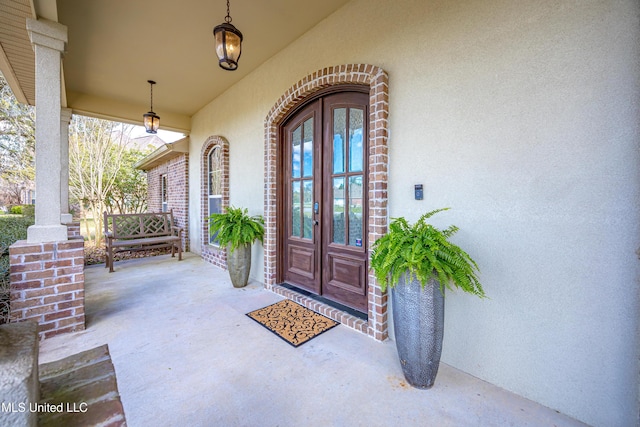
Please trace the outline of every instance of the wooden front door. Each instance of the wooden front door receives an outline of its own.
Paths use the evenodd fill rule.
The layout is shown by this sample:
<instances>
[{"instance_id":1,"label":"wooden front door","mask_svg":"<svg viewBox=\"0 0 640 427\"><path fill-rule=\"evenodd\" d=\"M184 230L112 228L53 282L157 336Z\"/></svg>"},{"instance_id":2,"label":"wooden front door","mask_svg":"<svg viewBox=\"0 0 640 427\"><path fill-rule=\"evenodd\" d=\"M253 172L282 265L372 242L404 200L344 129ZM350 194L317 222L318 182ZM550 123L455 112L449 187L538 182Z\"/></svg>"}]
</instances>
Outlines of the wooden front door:
<instances>
[{"instance_id":1,"label":"wooden front door","mask_svg":"<svg viewBox=\"0 0 640 427\"><path fill-rule=\"evenodd\" d=\"M369 94L357 92L343 92L324 96L309 103L288 120L283 127L282 138L283 199L279 225L282 229L284 281L319 295L363 312L367 312L367 234L368 106Z\"/></svg>"}]
</instances>

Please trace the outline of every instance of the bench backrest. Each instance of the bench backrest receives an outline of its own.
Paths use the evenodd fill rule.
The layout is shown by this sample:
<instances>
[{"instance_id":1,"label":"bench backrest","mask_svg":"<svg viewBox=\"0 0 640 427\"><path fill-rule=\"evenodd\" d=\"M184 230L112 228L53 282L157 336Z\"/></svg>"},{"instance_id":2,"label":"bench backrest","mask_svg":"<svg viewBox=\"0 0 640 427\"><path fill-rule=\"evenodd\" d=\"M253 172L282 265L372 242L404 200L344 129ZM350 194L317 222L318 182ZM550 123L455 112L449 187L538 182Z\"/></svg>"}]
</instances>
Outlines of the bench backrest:
<instances>
[{"instance_id":1,"label":"bench backrest","mask_svg":"<svg viewBox=\"0 0 640 427\"><path fill-rule=\"evenodd\" d=\"M166 236L172 233L171 227L173 222L172 212L145 213L139 214L108 214L104 212L104 222L105 232L111 231L115 239L129 239L147 237Z\"/></svg>"}]
</instances>

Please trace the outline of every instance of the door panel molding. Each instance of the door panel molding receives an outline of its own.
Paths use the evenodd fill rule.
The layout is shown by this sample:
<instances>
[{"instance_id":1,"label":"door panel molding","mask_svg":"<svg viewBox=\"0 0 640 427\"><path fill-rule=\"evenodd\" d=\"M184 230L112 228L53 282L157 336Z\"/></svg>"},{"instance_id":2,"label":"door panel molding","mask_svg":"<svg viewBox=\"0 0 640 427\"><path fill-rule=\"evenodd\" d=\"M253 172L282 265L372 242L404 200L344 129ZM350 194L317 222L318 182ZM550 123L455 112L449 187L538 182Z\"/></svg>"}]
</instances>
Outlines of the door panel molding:
<instances>
[{"instance_id":1,"label":"door panel molding","mask_svg":"<svg viewBox=\"0 0 640 427\"><path fill-rule=\"evenodd\" d=\"M288 270L291 272L310 279L314 279L316 272L315 264L316 251L307 249L307 247L297 246L290 244L288 246Z\"/></svg>"},{"instance_id":2,"label":"door panel molding","mask_svg":"<svg viewBox=\"0 0 640 427\"><path fill-rule=\"evenodd\" d=\"M328 277L327 283L332 286L338 287L357 295L366 296L366 278L365 269L360 259L355 257L350 257L343 255L337 255L327 254L328 264L327 271ZM353 277L358 279L356 283L353 282Z\"/></svg>"}]
</instances>

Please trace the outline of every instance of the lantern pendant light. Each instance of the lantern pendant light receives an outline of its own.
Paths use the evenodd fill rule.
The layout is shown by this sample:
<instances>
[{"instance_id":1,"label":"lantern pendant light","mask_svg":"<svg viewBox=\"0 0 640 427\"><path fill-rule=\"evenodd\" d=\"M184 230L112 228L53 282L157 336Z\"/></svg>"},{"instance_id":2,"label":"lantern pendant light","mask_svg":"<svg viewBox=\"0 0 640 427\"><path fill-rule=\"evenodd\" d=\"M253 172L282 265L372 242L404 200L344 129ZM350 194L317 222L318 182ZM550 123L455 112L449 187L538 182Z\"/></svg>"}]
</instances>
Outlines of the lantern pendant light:
<instances>
[{"instance_id":1,"label":"lantern pendant light","mask_svg":"<svg viewBox=\"0 0 640 427\"><path fill-rule=\"evenodd\" d=\"M241 32L236 27L231 24L232 19L229 12L229 0L227 0L227 14L225 18L225 22L213 28L213 32L215 39L215 43L216 53L219 59L219 66L226 70L232 71L237 69L239 60L241 53L241 47L243 36Z\"/></svg>"},{"instance_id":2,"label":"lantern pendant light","mask_svg":"<svg viewBox=\"0 0 640 427\"><path fill-rule=\"evenodd\" d=\"M160 117L153 112L153 85L157 83L151 80L147 80L150 85L150 111L143 115L143 119L144 125L146 132L152 134L156 134L159 127Z\"/></svg>"}]
</instances>

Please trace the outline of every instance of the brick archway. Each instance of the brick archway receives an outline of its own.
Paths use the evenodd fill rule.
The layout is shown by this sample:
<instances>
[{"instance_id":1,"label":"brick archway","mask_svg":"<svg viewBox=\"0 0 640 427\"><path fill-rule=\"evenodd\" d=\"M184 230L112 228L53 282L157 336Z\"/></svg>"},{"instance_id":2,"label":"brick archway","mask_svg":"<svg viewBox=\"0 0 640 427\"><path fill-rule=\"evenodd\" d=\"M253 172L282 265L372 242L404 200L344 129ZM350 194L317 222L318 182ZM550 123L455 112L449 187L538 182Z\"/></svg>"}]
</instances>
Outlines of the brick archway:
<instances>
[{"instance_id":1,"label":"brick archway","mask_svg":"<svg viewBox=\"0 0 640 427\"><path fill-rule=\"evenodd\" d=\"M201 218L202 222L201 233L201 255L203 259L223 269L227 269L226 260L226 249L208 244L209 239L208 222L208 184L207 169L209 153L216 147L220 147L223 161L222 182L222 208L229 206L229 143L224 137L215 135L208 138L203 145L200 158L201 170Z\"/></svg>"},{"instance_id":2,"label":"brick archway","mask_svg":"<svg viewBox=\"0 0 640 427\"><path fill-rule=\"evenodd\" d=\"M369 119L369 197L368 238L370 251L372 243L386 232L388 221L387 207L388 155L388 75L382 68L366 64L349 64L325 68L307 76L287 90L274 105L265 119L265 192L264 209L265 223L264 256L264 283L266 288L286 295L286 291L277 285L277 197L278 161L277 157L280 125L290 111L318 91L333 86L349 84L369 85L370 112ZM374 275L369 272L368 281L368 321L363 321L346 314L339 313L334 309L322 310L324 314L334 318L344 324L368 334L377 340L385 340L388 335L387 310L388 296L382 293ZM305 300L306 305L311 305L316 309L321 308L312 300Z\"/></svg>"}]
</instances>

